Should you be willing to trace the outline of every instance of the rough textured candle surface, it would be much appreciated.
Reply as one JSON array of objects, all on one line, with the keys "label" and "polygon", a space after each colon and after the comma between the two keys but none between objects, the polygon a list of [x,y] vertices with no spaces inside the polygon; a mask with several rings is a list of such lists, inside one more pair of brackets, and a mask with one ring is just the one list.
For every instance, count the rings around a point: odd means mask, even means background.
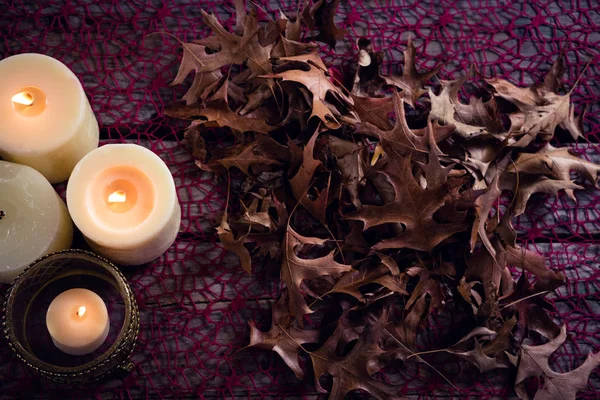
[{"label": "rough textured candle surface", "polygon": [[131,144],[117,144],[100,147],[86,155],[75,168],[67,187],[67,203],[74,222],[85,236],[91,247],[98,253],[120,264],[127,265],[138,265],[154,260],[167,250],[175,240],[180,226],[181,212],[172,175],[164,162],[153,152],[143,147]]},{"label": "rough textured candle surface", "polygon": [[82,355],[91,353],[95,350],[105,341],[109,331],[109,319],[106,306],[102,299],[95,293],[86,289],[77,288],[65,291],[55,298],[49,306],[46,316],[46,325],[55,345],[64,352],[73,355]]},{"label": "rough textured candle surface", "polygon": [[28,165],[39,171],[52,183],[60,182],[67,179],[77,162],[87,153],[98,146],[99,131],[97,122],[81,84],[73,72],[58,60],[39,54],[28,53],[10,57],[0,61],[0,156],[6,160]]},{"label": "rough textured candle surface", "polygon": [[65,205],[48,181],[37,171],[27,166],[0,161],[0,282],[9,283],[26,267],[38,258],[52,252],[69,248],[71,244],[73,233],[73,226]]}]

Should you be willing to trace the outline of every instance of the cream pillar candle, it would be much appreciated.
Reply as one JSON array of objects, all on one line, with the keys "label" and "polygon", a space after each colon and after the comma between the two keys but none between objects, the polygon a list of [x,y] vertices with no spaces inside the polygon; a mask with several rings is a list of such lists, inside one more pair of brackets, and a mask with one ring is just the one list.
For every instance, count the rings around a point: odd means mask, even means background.
[{"label": "cream pillar candle", "polygon": [[0,282],[9,283],[26,267],[38,258],[49,253],[69,248],[71,244],[73,233],[72,223],[64,203],[47,180],[37,171],[27,166],[0,161]]},{"label": "cream pillar candle", "polygon": [[77,165],[73,171],[67,187],[67,204],[75,225],[79,228],[92,248],[98,253],[120,264],[127,265],[140,265],[155,259],[165,252],[175,240],[180,226],[181,212],[172,175],[163,161],[149,149],[133,144],[114,144],[101,147],[89,153]]},{"label": "cream pillar candle", "polygon": [[86,289],[77,288],[68,290],[60,294],[51,302],[46,315],[46,325],[54,343],[59,349],[68,354],[75,355],[85,355],[93,352],[105,341],[109,331],[109,319],[106,306],[102,299],[95,293]]},{"label": "cream pillar candle", "polygon": [[99,134],[98,124],[79,80],[69,68],[57,60],[44,55],[29,53],[10,57],[0,61],[0,157],[6,160],[30,166],[42,173],[52,184],[67,180],[77,162],[87,153],[98,146]]}]

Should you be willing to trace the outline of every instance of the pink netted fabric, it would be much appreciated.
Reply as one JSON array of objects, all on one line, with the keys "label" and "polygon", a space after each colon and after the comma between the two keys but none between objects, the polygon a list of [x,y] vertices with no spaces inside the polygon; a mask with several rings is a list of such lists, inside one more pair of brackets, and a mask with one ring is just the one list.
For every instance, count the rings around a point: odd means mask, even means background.
[{"label": "pink netted fabric", "polygon": [[[187,41],[209,33],[201,18],[200,9],[217,14],[225,27],[234,25],[233,5],[219,1],[165,0],[96,1],[92,0],[52,0],[37,2],[0,0],[0,58],[23,52],[39,52],[57,58],[72,68],[82,81],[100,125],[103,142],[134,142],[151,148],[167,163],[175,178],[182,209],[182,226],[176,242],[164,256],[145,267],[124,269],[136,293],[141,313],[141,331],[138,345],[132,357],[135,367],[130,375],[83,388],[66,387],[38,380],[13,356],[4,340],[0,340],[0,398],[96,398],[100,399],[157,398],[327,398],[314,390],[314,382],[297,380],[275,353],[242,349],[248,342],[248,321],[256,319],[263,328],[269,325],[269,302],[280,294],[279,270],[270,266],[259,266],[252,278],[243,272],[235,256],[225,251],[215,238],[213,219],[223,209],[227,189],[223,181],[199,170],[179,142],[184,124],[163,116],[164,107],[181,96],[184,89],[168,87],[176,72],[181,54],[177,37]],[[349,30],[345,41],[338,43],[336,53],[322,45],[324,57],[342,76],[353,61],[356,38],[366,36],[385,54],[384,70],[399,72],[405,43],[411,34],[420,54],[416,64],[423,69],[446,61],[440,79],[456,78],[474,64],[482,75],[504,77],[519,85],[528,85],[539,79],[554,61],[561,48],[567,46],[565,84],[570,89],[590,59],[591,63],[573,93],[578,112],[590,105],[585,121],[586,139],[574,144],[569,135],[559,131],[556,142],[571,145],[590,160],[600,163],[600,112],[598,108],[600,97],[600,7],[596,0],[523,2],[501,0],[372,1],[351,0],[340,5],[338,25]],[[591,188],[577,194],[578,204],[565,197],[535,197],[525,214],[515,221],[521,243],[546,255],[553,268],[567,275],[568,284],[551,297],[556,321],[566,324],[571,336],[553,358],[553,369],[565,372],[580,365],[588,352],[600,350],[600,191]],[[512,395],[513,376],[498,371],[482,374],[451,357],[430,360],[453,380],[464,396],[484,399]],[[399,385],[400,391],[411,398],[459,397],[459,393],[428,367],[421,364],[386,372],[386,378]],[[280,10],[291,14],[298,10],[298,2],[257,1],[262,18],[274,17]],[[437,317],[426,335],[433,348],[444,346],[445,318],[459,318],[451,314]],[[594,372],[580,399],[600,399],[600,373]],[[56,187],[63,194],[65,185]]]}]

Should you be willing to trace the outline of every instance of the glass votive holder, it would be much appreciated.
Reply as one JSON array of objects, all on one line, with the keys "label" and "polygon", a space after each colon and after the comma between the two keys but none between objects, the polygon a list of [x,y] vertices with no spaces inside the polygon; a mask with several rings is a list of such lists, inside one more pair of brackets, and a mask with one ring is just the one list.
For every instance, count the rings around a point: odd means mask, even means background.
[{"label": "glass votive holder", "polygon": [[[139,311],[133,292],[126,279],[116,266],[109,261],[91,252],[80,250],[66,250],[47,255],[37,260],[25,269],[12,283],[7,293],[3,309],[2,329],[10,347],[27,366],[42,376],[61,383],[78,384],[98,380],[118,371],[129,371],[133,366],[129,360],[138,336],[140,319]],[[100,297],[106,305],[109,318],[109,332],[105,341],[93,352],[83,355],[70,355],[60,350],[54,343],[46,325],[46,313],[51,302],[62,292],[75,288],[89,289]]]}]

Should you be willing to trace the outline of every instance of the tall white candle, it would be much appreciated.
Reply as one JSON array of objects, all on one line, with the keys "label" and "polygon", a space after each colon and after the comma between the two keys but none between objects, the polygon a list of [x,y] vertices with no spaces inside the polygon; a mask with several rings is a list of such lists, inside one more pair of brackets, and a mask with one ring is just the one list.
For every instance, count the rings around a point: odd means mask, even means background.
[{"label": "tall white candle", "polygon": [[143,147],[131,144],[114,144],[101,147],[89,153],[77,165],[73,171],[67,187],[67,204],[75,225],[79,228],[92,248],[98,253],[120,264],[127,265],[140,265],[155,259],[165,252],[175,240],[180,227],[181,211],[176,192],[173,178],[166,164],[153,152]]},{"label": "tall white candle", "polygon": [[106,339],[109,331],[109,319],[106,306],[102,299],[95,293],[86,289],[77,288],[68,290],[62,293],[51,302],[46,315],[46,325],[54,343],[59,349],[68,354],[75,355],[83,355],[91,353],[101,346]]},{"label": "tall white candle", "polygon": [[98,124],[79,80],[69,68],[56,59],[40,54],[27,53],[10,57],[0,61],[0,157],[6,160],[30,166],[42,173],[53,184],[67,179],[77,162],[87,153],[98,146],[99,133]]},{"label": "tall white candle", "polygon": [[73,234],[73,226],[65,205],[49,182],[37,171],[27,166],[0,161],[0,282],[9,283],[26,267],[38,258],[49,253],[70,248]]}]

